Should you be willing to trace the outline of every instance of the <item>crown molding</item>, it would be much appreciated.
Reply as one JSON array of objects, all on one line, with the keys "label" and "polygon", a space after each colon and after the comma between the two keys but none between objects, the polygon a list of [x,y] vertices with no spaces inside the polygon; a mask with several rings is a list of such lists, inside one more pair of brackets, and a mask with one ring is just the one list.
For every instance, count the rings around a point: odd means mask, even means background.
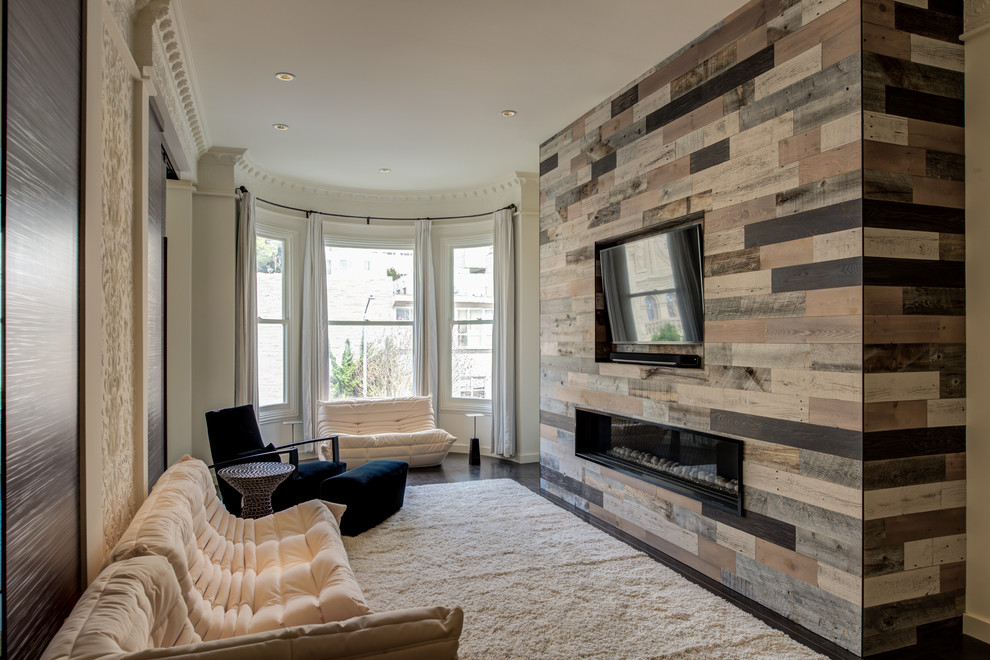
[{"label": "crown molding", "polygon": [[965,4],[965,28],[964,39],[975,36],[975,34],[985,32],[990,23],[990,0],[968,0]]},{"label": "crown molding", "polygon": [[212,147],[200,156],[200,162],[211,164],[223,164],[236,166],[241,162],[244,157],[246,149],[244,148],[220,147]]},{"label": "crown molding", "polygon": [[173,81],[177,91],[182,110],[185,114],[185,120],[197,151],[196,158],[200,157],[211,147],[205,120],[200,111],[199,95],[196,86],[196,79],[191,60],[188,55],[189,49],[185,35],[186,29],[178,2],[169,2],[167,11],[159,18],[157,24]]},{"label": "crown molding", "polygon": [[406,191],[378,191],[338,187],[281,175],[264,168],[251,159],[250,155],[245,154],[236,162],[236,168],[247,187],[251,187],[249,182],[253,181],[269,190],[280,189],[287,192],[314,195],[342,201],[367,202],[431,202],[483,200],[500,196],[520,188],[527,183],[538,183],[539,177],[536,173],[514,172],[508,176],[482,187],[448,190]]}]

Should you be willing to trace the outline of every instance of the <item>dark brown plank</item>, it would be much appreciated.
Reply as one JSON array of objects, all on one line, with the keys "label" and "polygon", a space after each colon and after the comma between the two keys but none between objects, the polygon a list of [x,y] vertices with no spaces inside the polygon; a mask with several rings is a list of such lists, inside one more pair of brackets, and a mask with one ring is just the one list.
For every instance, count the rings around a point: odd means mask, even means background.
[{"label": "dark brown plank", "polygon": [[863,460],[868,461],[965,452],[965,427],[961,426],[948,427],[907,429],[867,432],[863,434]]},{"label": "dark brown plank", "polygon": [[730,156],[729,143],[729,139],[726,138],[692,153],[690,157],[690,173],[692,174],[722,163],[728,161]]},{"label": "dark brown plank", "polygon": [[863,284],[867,286],[888,286],[954,288],[961,288],[965,286],[965,262],[903,259],[876,257],[863,257]]},{"label": "dark brown plank", "polygon": [[713,409],[711,413],[710,426],[712,431],[761,440],[778,444],[856,459],[860,459],[862,454],[861,432],[769,418]]},{"label": "dark brown plank", "polygon": [[939,232],[944,233],[963,234],[965,227],[965,212],[960,209],[953,209],[944,207],[876,200],[864,200],[863,205],[863,219],[865,227],[884,228]]},{"label": "dark brown plank", "polygon": [[750,248],[851,229],[862,225],[862,203],[859,199],[832,205],[779,218],[751,224],[745,226],[745,247]]},{"label": "dark brown plank", "polygon": [[860,285],[864,283],[864,259],[859,257],[853,257],[844,259],[808,264],[778,268],[772,269],[772,289],[773,293],[792,291],[826,289]]},{"label": "dark brown plank", "polygon": [[945,480],[946,470],[946,455],[936,455],[872,461],[865,461],[863,468],[863,490],[873,490],[930,483],[937,483]]},{"label": "dark brown plank", "polygon": [[932,10],[931,3],[929,9],[925,9],[897,2],[895,14],[895,28],[898,30],[956,44],[963,43],[958,39],[964,30],[962,14],[944,13]]}]

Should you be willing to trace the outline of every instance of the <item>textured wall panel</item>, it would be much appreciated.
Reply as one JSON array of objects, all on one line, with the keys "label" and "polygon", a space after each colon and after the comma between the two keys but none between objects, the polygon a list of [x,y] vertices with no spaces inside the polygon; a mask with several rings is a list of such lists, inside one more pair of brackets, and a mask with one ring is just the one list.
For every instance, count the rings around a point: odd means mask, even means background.
[{"label": "textured wall panel", "polygon": [[110,552],[136,511],[134,423],[135,419],[133,321],[134,316],[133,249],[132,231],[134,219],[133,189],[134,157],[133,138],[134,84],[108,32],[103,30],[103,119],[102,152],[103,174],[102,283],[104,298],[104,313],[101,319],[104,349],[103,370],[103,494],[104,550]]},{"label": "textured wall panel", "polygon": [[81,584],[80,545],[78,366],[78,258],[80,195],[81,3],[77,0],[11,0],[6,3],[7,141],[5,148],[7,187],[4,245],[5,289],[4,482],[4,651],[8,658],[37,658],[79,596]]}]

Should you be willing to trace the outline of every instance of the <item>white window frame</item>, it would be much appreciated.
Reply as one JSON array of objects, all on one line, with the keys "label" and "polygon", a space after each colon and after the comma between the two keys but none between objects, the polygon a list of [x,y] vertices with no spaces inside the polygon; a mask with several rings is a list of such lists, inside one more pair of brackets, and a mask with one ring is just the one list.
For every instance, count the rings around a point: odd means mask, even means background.
[{"label": "white window frame", "polygon": [[486,324],[493,325],[493,321],[459,321],[455,319],[453,295],[453,249],[490,246],[494,244],[491,222],[476,222],[459,228],[445,227],[448,232],[440,232],[439,247],[439,254],[441,266],[437,271],[436,284],[438,299],[437,312],[440,317],[438,325],[439,373],[439,406],[442,412],[459,413],[478,413],[491,414],[491,399],[482,399],[453,397],[451,374],[452,348],[451,333],[454,324]]},{"label": "white window frame", "polygon": [[302,235],[298,218],[286,217],[259,207],[256,217],[256,236],[284,241],[283,288],[283,320],[263,320],[259,315],[257,323],[282,323],[285,332],[284,339],[283,368],[285,403],[260,406],[258,414],[260,424],[297,420],[300,416],[301,315]]},{"label": "white window frame", "polygon": [[[371,236],[363,222],[357,226],[351,223],[324,221],[324,247],[331,247],[405,251],[415,251],[415,237],[406,223],[396,223],[396,227],[375,227],[375,236]],[[411,327],[413,333],[418,332],[412,319],[408,321],[331,321],[329,317],[333,304],[332,299],[328,304],[327,330],[333,325],[344,326],[365,326],[369,327],[382,326],[390,326]]]}]

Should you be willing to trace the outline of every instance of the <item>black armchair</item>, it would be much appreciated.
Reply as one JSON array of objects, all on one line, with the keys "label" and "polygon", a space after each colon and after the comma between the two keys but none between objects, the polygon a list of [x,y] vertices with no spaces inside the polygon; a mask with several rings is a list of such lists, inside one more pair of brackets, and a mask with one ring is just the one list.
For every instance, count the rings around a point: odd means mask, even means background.
[{"label": "black armchair", "polygon": [[[346,464],[339,461],[339,449],[337,436],[302,441],[276,447],[272,444],[264,444],[253,406],[248,405],[210,411],[205,414],[210,445],[214,464],[208,467],[218,470],[231,465],[251,462],[280,461],[283,454],[288,454],[289,460],[296,468],[292,475],[276,489],[272,496],[273,510],[278,511],[307,500],[319,498],[319,488],[323,480],[346,471]],[[333,461],[310,461],[299,464],[297,446],[325,440],[332,440]],[[222,479],[218,479],[222,500],[229,513],[241,515],[241,495],[231,486]]]}]

